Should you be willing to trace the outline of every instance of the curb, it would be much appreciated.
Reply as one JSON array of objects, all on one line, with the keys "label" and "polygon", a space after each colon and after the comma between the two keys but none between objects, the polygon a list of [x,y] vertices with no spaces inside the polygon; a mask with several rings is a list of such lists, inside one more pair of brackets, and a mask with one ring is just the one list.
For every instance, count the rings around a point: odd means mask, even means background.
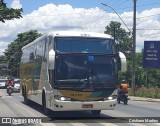
[{"label": "curb", "polygon": [[153,99],[149,100],[137,99],[129,99],[132,101],[139,101],[152,102],[160,102],[160,101],[152,100]]}]

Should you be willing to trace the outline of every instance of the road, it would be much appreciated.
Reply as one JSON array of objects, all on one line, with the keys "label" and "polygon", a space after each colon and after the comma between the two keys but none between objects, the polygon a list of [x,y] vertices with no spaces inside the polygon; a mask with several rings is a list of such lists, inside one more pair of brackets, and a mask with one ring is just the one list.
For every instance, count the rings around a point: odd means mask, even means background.
[{"label": "road", "polygon": [[[31,117],[35,118],[38,117],[48,121],[45,123],[35,124],[39,126],[45,125],[48,126],[74,126],[72,125],[81,126],[98,126],[96,125],[101,126],[107,125],[111,126],[124,125],[123,121],[124,119],[125,125],[134,126],[132,125],[141,126],[145,126],[145,125],[149,126],[151,125],[156,126],[160,125],[160,118],[158,118],[159,123],[153,122],[155,123],[128,123],[128,122],[134,120],[142,121],[145,120],[137,117],[144,117],[147,119],[154,119],[156,121],[157,117],[160,117],[160,102],[149,102],[133,101],[129,101],[128,105],[121,104],[117,104],[117,106],[115,110],[103,110],[100,116],[101,117],[93,117],[91,113],[89,111],[77,112],[62,112],[56,113],[56,117],[52,118],[48,117],[42,113],[42,107],[34,103],[30,105],[25,105],[23,102],[23,97],[18,93],[13,93],[12,96],[8,96],[5,89],[0,89],[0,117],[16,117],[20,118]],[[53,116],[53,112],[50,112],[50,115],[47,116],[52,116]],[[153,117],[154,118],[149,118],[149,117]]]}]

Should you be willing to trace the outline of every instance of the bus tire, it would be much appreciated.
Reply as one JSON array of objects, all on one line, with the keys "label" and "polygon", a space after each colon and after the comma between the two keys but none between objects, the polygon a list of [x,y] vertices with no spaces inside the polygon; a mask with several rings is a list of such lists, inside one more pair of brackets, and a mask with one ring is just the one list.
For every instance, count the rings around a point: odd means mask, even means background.
[{"label": "bus tire", "polygon": [[29,99],[27,97],[27,89],[25,85],[24,92],[24,97],[23,95],[24,99],[24,103],[28,105],[29,103]]},{"label": "bus tire", "polygon": [[45,91],[43,91],[42,96],[42,102],[43,112],[46,116],[49,112],[49,111],[47,107],[46,106],[46,102]]},{"label": "bus tire", "polygon": [[99,116],[101,112],[101,110],[92,110],[92,114],[95,116]]},{"label": "bus tire", "polygon": [[124,99],[124,104],[127,105],[128,101],[128,99]]}]

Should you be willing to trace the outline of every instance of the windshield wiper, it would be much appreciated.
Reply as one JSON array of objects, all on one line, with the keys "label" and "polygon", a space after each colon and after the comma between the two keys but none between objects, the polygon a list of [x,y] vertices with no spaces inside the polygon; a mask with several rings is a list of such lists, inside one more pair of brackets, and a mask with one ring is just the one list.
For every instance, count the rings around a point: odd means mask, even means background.
[{"label": "windshield wiper", "polygon": [[84,85],[87,85],[87,83],[83,83],[87,80],[85,79],[68,79],[64,80],[57,80],[57,84],[54,86],[61,88],[61,87],[64,88],[74,88],[72,89],[77,88],[83,88],[87,87]]}]

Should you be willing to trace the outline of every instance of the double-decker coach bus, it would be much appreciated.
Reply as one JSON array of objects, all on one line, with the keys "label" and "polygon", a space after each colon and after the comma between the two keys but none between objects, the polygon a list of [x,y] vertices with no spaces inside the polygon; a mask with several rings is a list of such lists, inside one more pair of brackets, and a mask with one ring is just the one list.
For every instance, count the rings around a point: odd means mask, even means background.
[{"label": "double-decker coach bus", "polygon": [[93,114],[98,115],[100,114],[101,110],[110,110],[115,108],[116,102],[116,98],[113,97],[112,94],[115,89],[115,87],[118,83],[118,64],[120,64],[121,68],[120,70],[125,71],[126,69],[126,58],[123,53],[117,52],[116,45],[113,38],[110,35],[98,33],[87,33],[71,31],[63,31],[59,32],[49,33],[38,38],[34,41],[22,48],[23,53],[21,58],[20,71],[20,80],[21,78],[20,86],[21,92],[24,98],[24,102],[27,103],[31,100],[43,106],[45,114],[48,109],[55,111],[91,110]]}]

